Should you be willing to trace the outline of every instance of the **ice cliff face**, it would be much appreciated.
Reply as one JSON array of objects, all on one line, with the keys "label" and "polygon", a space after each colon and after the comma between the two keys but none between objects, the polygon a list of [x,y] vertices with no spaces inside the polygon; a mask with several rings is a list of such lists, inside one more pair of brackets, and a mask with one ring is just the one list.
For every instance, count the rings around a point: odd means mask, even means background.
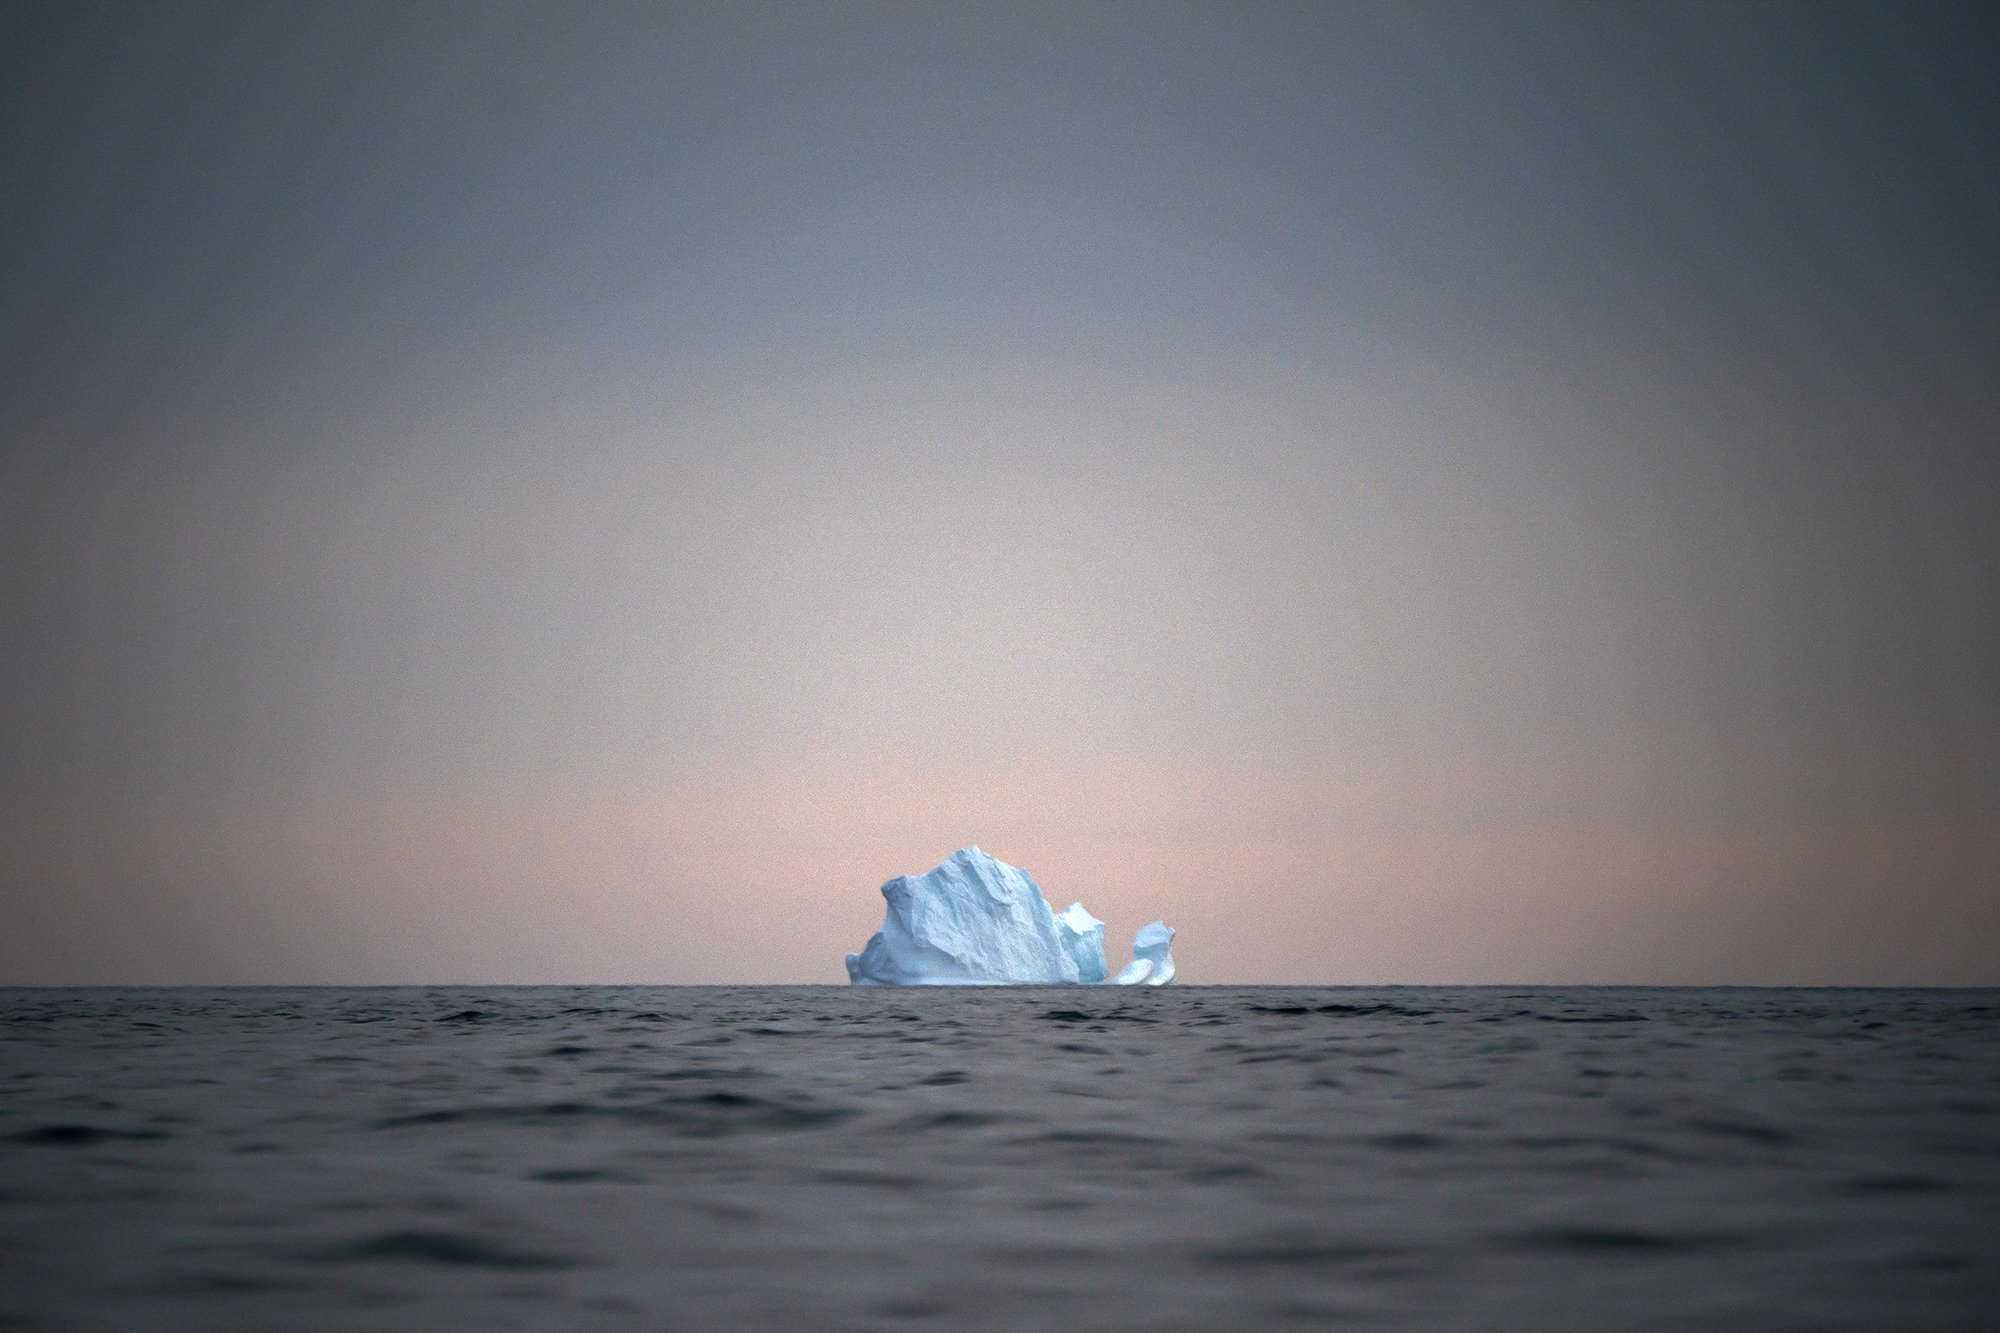
[{"label": "ice cliff face", "polygon": [[[1097,984],[1108,976],[1103,947],[1104,926],[1079,903],[1055,914],[1031,875],[970,846],[955,853],[927,874],[894,878],[881,887],[888,906],[883,926],[860,953],[845,956],[853,984]],[[1175,933],[1159,922],[1140,930],[1134,946],[1135,960],[1117,978],[1122,983],[1163,984],[1175,975],[1168,947]]]}]

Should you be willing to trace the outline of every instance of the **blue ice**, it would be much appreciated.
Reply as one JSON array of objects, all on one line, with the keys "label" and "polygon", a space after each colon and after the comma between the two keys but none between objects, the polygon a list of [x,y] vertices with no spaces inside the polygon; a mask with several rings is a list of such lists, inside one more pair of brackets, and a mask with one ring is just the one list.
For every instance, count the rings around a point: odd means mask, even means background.
[{"label": "blue ice", "polygon": [[[845,956],[850,979],[856,985],[998,984],[1099,984],[1109,977],[1103,946],[1104,924],[1078,903],[1057,914],[1031,875],[972,846],[958,850],[925,875],[896,877],[881,886],[887,905],[884,924],[861,951]],[[1166,984],[1176,972],[1169,950],[1175,931],[1158,921],[1141,928],[1134,940],[1133,961],[1113,979],[1114,984]]]}]

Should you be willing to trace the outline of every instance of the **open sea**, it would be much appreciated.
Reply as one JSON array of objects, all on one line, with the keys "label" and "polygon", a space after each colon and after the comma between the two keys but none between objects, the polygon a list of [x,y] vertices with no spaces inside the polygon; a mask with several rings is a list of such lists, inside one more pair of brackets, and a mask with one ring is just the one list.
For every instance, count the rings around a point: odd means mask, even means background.
[{"label": "open sea", "polygon": [[83,1330],[1243,1329],[1341,1326],[1493,1330],[2000,1329],[2000,992],[1959,990],[1176,987],[1158,988],[537,987],[533,988],[0,990],[0,1328]]}]

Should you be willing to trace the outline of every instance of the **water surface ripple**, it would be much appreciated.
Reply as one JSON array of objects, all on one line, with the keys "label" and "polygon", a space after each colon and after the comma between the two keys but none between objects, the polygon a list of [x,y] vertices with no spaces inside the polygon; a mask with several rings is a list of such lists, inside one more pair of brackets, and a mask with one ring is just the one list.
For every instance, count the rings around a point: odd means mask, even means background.
[{"label": "water surface ripple", "polygon": [[1190,987],[1154,989],[589,988],[0,990],[0,1329],[1228,1328],[1353,1325],[1437,1330],[2000,1328],[2000,994],[1993,991]]}]

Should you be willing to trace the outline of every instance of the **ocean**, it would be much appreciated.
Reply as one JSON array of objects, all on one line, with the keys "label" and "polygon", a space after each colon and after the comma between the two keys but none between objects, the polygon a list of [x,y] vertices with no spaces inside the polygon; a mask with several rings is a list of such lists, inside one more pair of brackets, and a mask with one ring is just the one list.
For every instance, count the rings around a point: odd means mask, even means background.
[{"label": "ocean", "polygon": [[2000,992],[1966,990],[1208,987],[1092,988],[595,987],[0,990],[0,1328],[77,1330],[1098,1329],[1787,1330],[2000,1328]]}]

